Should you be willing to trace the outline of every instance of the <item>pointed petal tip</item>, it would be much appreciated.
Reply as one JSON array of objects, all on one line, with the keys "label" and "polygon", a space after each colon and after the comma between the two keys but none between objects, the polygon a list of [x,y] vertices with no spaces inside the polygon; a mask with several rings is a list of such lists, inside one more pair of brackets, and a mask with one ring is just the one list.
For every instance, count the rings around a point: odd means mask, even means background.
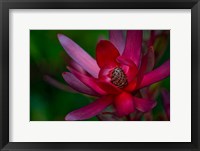
[{"label": "pointed petal tip", "polygon": [[86,71],[92,75],[92,76],[97,77],[98,77],[98,73],[100,69],[99,68],[97,64],[95,59],[90,56],[86,51],[81,48],[78,44],[68,37],[62,34],[59,34],[58,32],[57,36],[60,43],[68,55],[77,63]]},{"label": "pointed petal tip", "polygon": [[64,119],[65,121],[69,121],[68,120],[67,114]]},{"label": "pointed petal tip", "polygon": [[59,33],[57,35],[58,39],[59,39],[64,36],[63,34]]},{"label": "pointed petal tip", "polygon": [[63,72],[62,75],[68,74],[67,73],[67,72]]},{"label": "pointed petal tip", "polygon": [[168,77],[169,75],[170,77],[170,60],[167,60],[167,61],[155,69],[150,72],[149,72],[146,74],[144,76],[141,82],[139,87],[137,88],[142,88],[144,87],[160,81]]},{"label": "pointed petal tip", "polygon": [[113,97],[111,96],[106,96],[102,97],[91,103],[83,107],[73,111],[66,115],[65,120],[70,121],[84,120],[87,119],[91,118],[97,115],[112,103],[113,99]]},{"label": "pointed petal tip", "polygon": [[115,46],[118,50],[121,55],[122,55],[123,51],[124,51],[125,43],[125,38],[123,34],[123,31],[121,30],[109,30],[109,39]]},{"label": "pointed petal tip", "polygon": [[68,37],[62,34],[58,33],[57,36],[58,39],[60,43],[63,47],[64,49],[65,42],[68,38]]},{"label": "pointed petal tip", "polygon": [[64,119],[66,121],[75,121],[77,119],[75,118],[69,114],[67,114]]},{"label": "pointed petal tip", "polygon": [[67,72],[63,72],[62,75],[63,78],[69,73]]}]

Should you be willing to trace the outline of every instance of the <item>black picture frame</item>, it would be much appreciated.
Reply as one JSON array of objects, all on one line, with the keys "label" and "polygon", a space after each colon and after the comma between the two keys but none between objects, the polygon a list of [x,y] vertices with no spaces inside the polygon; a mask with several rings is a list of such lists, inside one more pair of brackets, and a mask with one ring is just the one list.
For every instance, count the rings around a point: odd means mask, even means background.
[{"label": "black picture frame", "polygon": [[[98,0],[94,1],[90,0],[25,0],[0,0],[0,31],[1,35],[0,42],[0,101],[0,147],[2,151],[29,150],[78,150],[137,150],[143,151],[147,150],[180,151],[190,151],[188,150],[196,151],[200,151],[200,98],[200,93],[198,93],[200,82],[199,78],[200,72],[200,0]],[[90,143],[92,142],[84,143],[76,142],[72,143],[66,142],[67,143],[57,142],[50,143],[44,142],[41,143],[37,142],[32,143],[30,142],[9,142],[9,9],[191,9],[191,26],[192,28],[191,33],[192,67],[192,82],[191,80],[192,87],[191,91],[192,95],[192,109],[191,118],[192,120],[191,125],[192,129],[191,134],[192,137],[191,142],[176,142],[172,143],[168,142],[163,143],[153,142],[143,143],[145,142],[135,143],[130,143],[126,142],[120,143],[108,142],[104,142],[100,143],[98,142]]]}]

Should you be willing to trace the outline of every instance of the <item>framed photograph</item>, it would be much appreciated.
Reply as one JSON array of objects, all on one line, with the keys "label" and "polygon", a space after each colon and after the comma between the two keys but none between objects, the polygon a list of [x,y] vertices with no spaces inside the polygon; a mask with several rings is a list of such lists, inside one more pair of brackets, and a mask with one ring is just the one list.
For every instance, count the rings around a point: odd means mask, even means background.
[{"label": "framed photograph", "polygon": [[120,0],[96,1],[73,1],[65,0],[61,1],[49,0],[0,0],[1,15],[0,22],[1,38],[0,42],[1,50],[0,78],[1,132],[0,147],[2,151],[11,150],[122,150],[187,150],[199,151],[200,147],[199,141],[200,133],[199,97],[198,93],[199,87],[199,50],[200,22],[199,18],[200,12],[200,0],[164,1],[150,1],[140,0],[124,1]]}]

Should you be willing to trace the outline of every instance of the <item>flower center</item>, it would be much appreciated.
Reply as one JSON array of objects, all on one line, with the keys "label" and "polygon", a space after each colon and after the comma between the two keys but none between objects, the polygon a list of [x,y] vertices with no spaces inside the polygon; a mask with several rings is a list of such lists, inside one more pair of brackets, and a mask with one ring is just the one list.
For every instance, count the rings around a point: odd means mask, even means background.
[{"label": "flower center", "polygon": [[111,82],[115,85],[120,88],[123,88],[128,85],[127,77],[126,76],[124,72],[121,68],[117,67],[112,71],[111,80]]}]

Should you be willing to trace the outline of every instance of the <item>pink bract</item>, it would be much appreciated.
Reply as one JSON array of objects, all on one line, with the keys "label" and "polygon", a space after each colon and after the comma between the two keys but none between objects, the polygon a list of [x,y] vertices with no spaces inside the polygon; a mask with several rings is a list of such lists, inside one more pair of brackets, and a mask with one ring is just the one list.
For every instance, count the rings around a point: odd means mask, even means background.
[{"label": "pink bract", "polygon": [[73,63],[68,68],[70,72],[64,72],[63,77],[70,87],[71,87],[75,90],[85,94],[98,97],[96,101],[80,109],[73,111],[66,116],[64,120],[84,120],[92,117],[98,114],[111,104],[116,108],[116,115],[120,117],[128,115],[134,112],[136,109],[142,112],[147,112],[157,105],[155,101],[138,97],[133,95],[135,91],[159,81],[162,80],[170,75],[170,64],[169,60],[157,68],[153,70],[154,62],[154,52],[152,46],[144,56],[141,52],[142,46],[142,31],[138,30],[133,30],[127,31],[126,38],[123,36],[123,32],[118,30],[113,30],[109,32],[109,40],[101,40],[97,43],[96,50],[96,60],[91,57],[91,56],[72,40],[64,35],[58,33],[58,38],[61,44],[69,56],[73,59]]}]

